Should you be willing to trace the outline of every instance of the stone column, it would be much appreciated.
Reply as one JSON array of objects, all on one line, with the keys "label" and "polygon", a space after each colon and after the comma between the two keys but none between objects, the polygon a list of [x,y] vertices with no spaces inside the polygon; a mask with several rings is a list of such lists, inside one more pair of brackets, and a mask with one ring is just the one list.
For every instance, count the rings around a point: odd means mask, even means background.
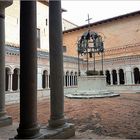
[{"label": "stone column", "polygon": [[8,91],[10,91],[10,87],[11,89],[10,85],[11,86],[10,82],[11,82],[10,78],[11,80],[10,72],[6,73],[8,74]]},{"label": "stone column", "polygon": [[75,85],[77,86],[78,85],[77,80],[78,82],[78,76],[76,74],[75,79]]},{"label": "stone column", "polygon": [[73,79],[73,84],[75,87],[76,83],[76,75],[74,75],[73,77],[74,81]]},{"label": "stone column", "polygon": [[18,135],[15,137],[18,139],[32,139],[40,137],[39,128],[37,121],[37,36],[36,27],[37,29],[36,22],[36,1],[20,1],[20,122],[18,130],[17,128]]},{"label": "stone column", "polygon": [[136,84],[135,83],[134,73],[132,69],[131,74],[132,80],[132,84]]},{"label": "stone column", "polygon": [[50,74],[48,72],[48,90],[50,87],[49,88],[50,83]]},{"label": "stone column", "polygon": [[126,85],[130,85],[134,82],[131,81],[133,81],[132,77],[133,79],[131,72],[131,67],[126,67],[125,70],[124,74],[125,82]]},{"label": "stone column", "polygon": [[43,76],[42,71],[42,70],[39,66],[37,69],[37,89],[42,89],[42,82],[43,80],[42,79],[42,74]]},{"label": "stone column", "polygon": [[61,2],[59,1],[49,1],[49,28],[50,46],[50,84],[51,102],[51,115],[49,123],[50,128],[51,127],[60,127],[60,126],[65,124],[64,113],[64,97],[63,78],[63,63],[62,44],[62,32],[61,9]]},{"label": "stone column", "polygon": [[69,78],[68,85],[70,88],[71,84],[71,75],[68,75],[68,80]]},{"label": "stone column", "polygon": [[111,70],[110,72],[110,82],[112,86],[113,84],[113,75]]},{"label": "stone column", "polygon": [[13,79],[13,72],[9,72],[8,75],[8,91],[12,92]]},{"label": "stone column", "polygon": [[68,87],[68,74],[66,74],[66,87]]},{"label": "stone column", "polygon": [[18,77],[18,80],[17,91],[21,90],[20,89],[20,71],[18,69],[17,73]]},{"label": "stone column", "polygon": [[[61,6],[61,2],[60,0],[54,1],[49,0],[49,29],[50,55],[50,79],[51,77],[50,84],[50,90],[51,96],[50,101],[51,105],[50,114],[51,112],[49,123],[49,127],[52,129],[57,129],[56,132],[54,130],[54,136],[51,137],[55,138],[67,138],[74,135],[74,130],[71,126],[70,124],[66,123],[66,121],[64,117],[64,95],[63,76],[63,60],[62,41],[62,24],[61,11],[62,13]],[[57,135],[56,133],[57,131]]]},{"label": "stone column", "polygon": [[120,78],[118,70],[117,73],[117,85],[120,85]]},{"label": "stone column", "polygon": [[48,73],[46,73],[45,76],[45,89],[49,88],[48,87]]},{"label": "stone column", "polygon": [[8,0],[10,1],[0,1],[0,127],[12,124],[12,118],[8,116],[7,115],[5,109],[5,8],[9,6],[13,3],[12,0]]},{"label": "stone column", "polygon": [[74,86],[74,75],[72,73],[72,86]]},{"label": "stone column", "polygon": [[64,74],[64,79],[63,77],[64,81],[64,87],[66,87],[66,81],[65,72]]}]

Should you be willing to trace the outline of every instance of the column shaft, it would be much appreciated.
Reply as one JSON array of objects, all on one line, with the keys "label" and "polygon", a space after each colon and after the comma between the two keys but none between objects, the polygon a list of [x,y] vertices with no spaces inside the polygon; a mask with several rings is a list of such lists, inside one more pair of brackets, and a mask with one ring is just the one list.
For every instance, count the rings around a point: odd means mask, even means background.
[{"label": "column shaft", "polygon": [[37,121],[37,36],[36,27],[37,29],[36,22],[36,1],[21,1],[20,4],[20,122],[18,130],[18,134],[15,138],[35,138],[39,137],[39,129]]},{"label": "column shaft", "polygon": [[65,124],[64,113],[64,96],[63,77],[63,62],[62,43],[62,27],[61,8],[61,2],[59,1],[49,1],[49,28],[50,46],[50,84],[51,102],[51,115],[49,123],[49,126],[53,128],[54,127],[59,127]]},{"label": "column shaft", "polygon": [[117,72],[117,85],[120,85],[120,79],[119,72]]},{"label": "column shaft", "polygon": [[132,70],[131,72],[132,84],[135,84],[134,73]]},{"label": "column shaft", "polygon": [[49,75],[48,73],[47,80],[48,80],[47,83],[48,84],[47,87],[49,90]]},{"label": "column shaft", "polygon": [[18,80],[17,78],[18,82],[17,89],[19,92],[20,88],[20,75],[18,71]]},{"label": "column shaft", "polygon": [[64,83],[64,87],[66,87],[66,81],[65,77],[66,79],[65,75],[65,73],[63,78],[64,80],[63,79]]},{"label": "column shaft", "polygon": [[113,75],[111,70],[110,75],[110,82],[112,86],[113,84]]},{"label": "column shaft", "polygon": [[11,5],[12,3],[12,1],[0,1],[0,127],[12,124],[12,118],[6,115],[5,106],[5,9],[6,7]]},{"label": "column shaft", "polygon": [[69,78],[69,83],[68,81],[70,87],[71,85],[71,75],[67,76],[69,77],[68,80]]},{"label": "column shaft", "polygon": [[13,74],[8,75],[10,76],[10,83],[9,81],[10,85],[10,89],[8,90],[12,91],[13,78]]},{"label": "column shaft", "polygon": [[10,74],[8,72],[8,91],[10,91],[10,86],[11,86],[10,82],[11,82],[10,78]]},{"label": "column shaft", "polygon": [[67,88],[69,85],[69,75],[67,73]]},{"label": "column shaft", "polygon": [[0,111],[1,113],[5,111],[5,46],[4,48],[5,42],[5,27],[4,23],[5,25],[4,20],[5,20],[4,17],[5,9],[0,9]]}]

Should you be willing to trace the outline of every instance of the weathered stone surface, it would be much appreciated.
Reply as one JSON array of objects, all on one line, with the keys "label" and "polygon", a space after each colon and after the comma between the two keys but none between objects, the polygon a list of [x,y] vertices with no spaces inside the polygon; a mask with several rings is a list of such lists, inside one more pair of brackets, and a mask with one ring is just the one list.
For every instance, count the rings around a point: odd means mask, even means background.
[{"label": "weathered stone surface", "polygon": [[40,138],[51,139],[65,139],[71,137],[75,135],[75,130],[74,125],[69,123],[64,123],[66,124],[61,127],[54,129],[47,128],[43,129],[41,129],[41,133],[43,134],[43,137]]}]

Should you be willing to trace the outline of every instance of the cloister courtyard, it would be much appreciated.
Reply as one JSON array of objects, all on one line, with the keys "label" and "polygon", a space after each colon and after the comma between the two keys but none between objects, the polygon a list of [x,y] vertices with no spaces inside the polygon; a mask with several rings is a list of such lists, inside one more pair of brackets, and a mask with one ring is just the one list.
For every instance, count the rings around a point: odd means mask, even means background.
[{"label": "cloister courtyard", "polygon": [[[140,137],[140,94],[138,93],[133,94],[127,93],[121,93],[120,96],[112,98],[80,99],[71,99],[65,98],[65,109],[66,119],[70,122],[75,124],[76,131],[76,135],[70,139],[72,139],[105,139],[110,139],[108,138],[115,139],[139,139]],[[7,105],[6,108],[8,115],[12,116],[13,120],[13,126],[11,126],[0,128],[0,139],[8,139],[9,137],[13,137],[17,133],[16,130],[19,120],[19,104],[13,104],[11,105]],[[49,96],[41,100],[38,101],[38,121],[41,127],[41,128],[46,127],[46,125],[50,116],[50,101]]]}]

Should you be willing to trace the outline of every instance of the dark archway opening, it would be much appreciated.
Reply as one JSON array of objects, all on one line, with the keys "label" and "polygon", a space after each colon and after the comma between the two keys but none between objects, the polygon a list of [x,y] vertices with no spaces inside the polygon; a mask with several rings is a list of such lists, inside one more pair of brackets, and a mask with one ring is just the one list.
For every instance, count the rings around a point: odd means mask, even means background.
[{"label": "dark archway opening", "polygon": [[8,90],[9,76],[10,70],[9,68],[5,68],[5,91],[9,91]]},{"label": "dark archway opening", "polygon": [[14,69],[14,72],[12,76],[13,76],[12,81],[12,90],[15,90],[13,91],[18,90],[18,69],[16,69],[18,68]]},{"label": "dark archway opening", "polygon": [[48,81],[47,76],[48,72],[45,70],[43,71],[42,80],[42,87],[43,89],[47,88],[48,84]]},{"label": "dark archway opening", "polygon": [[114,70],[112,71],[113,81],[113,85],[117,85],[117,75],[116,70]]},{"label": "dark archway opening", "polygon": [[140,72],[138,68],[134,68],[134,80],[135,84],[140,84]]},{"label": "dark archway opening", "polygon": [[119,72],[119,76],[120,84],[123,84],[121,85],[125,84],[124,73],[123,69],[120,69]]},{"label": "dark archway opening", "polygon": [[68,86],[69,76],[69,72],[66,72],[65,78],[66,88]]},{"label": "dark archway opening", "polygon": [[110,77],[110,73],[107,69],[106,74],[106,82],[109,86],[111,84]]}]

